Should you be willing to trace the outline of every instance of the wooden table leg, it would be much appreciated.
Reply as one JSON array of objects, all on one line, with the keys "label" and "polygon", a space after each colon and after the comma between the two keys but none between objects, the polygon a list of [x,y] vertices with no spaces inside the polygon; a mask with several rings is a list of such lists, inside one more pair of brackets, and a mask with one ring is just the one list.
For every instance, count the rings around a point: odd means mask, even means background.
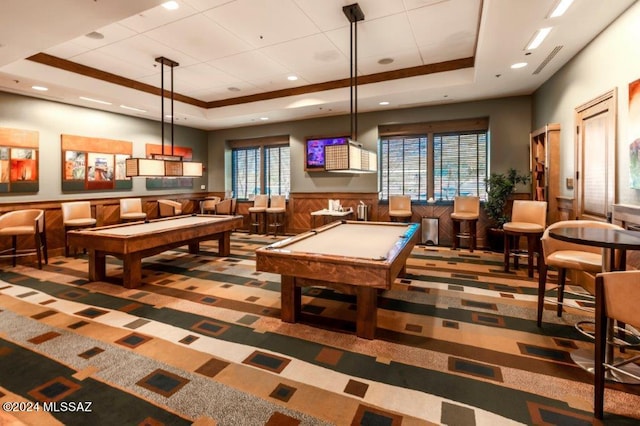
[{"label": "wooden table leg", "polygon": [[377,326],[377,289],[372,287],[358,286],[357,289],[357,317],[356,332],[357,336],[368,339],[372,339],[375,337],[375,333]]},{"label": "wooden table leg", "polygon": [[188,252],[191,254],[198,254],[199,252],[199,242],[191,242],[189,243],[188,244]]},{"label": "wooden table leg", "polygon": [[142,259],[139,253],[131,253],[123,257],[123,283],[124,287],[130,289],[139,287],[141,285],[142,275]]},{"label": "wooden table leg", "polygon": [[229,256],[230,254],[230,240],[231,232],[225,231],[226,232],[222,232],[222,233],[218,239],[218,252],[220,256]]},{"label": "wooden table leg", "polygon": [[286,322],[295,323],[301,311],[301,288],[295,285],[295,278],[291,276],[281,275],[281,319]]},{"label": "wooden table leg", "polygon": [[106,277],[106,256],[103,252],[99,252],[90,248],[88,256],[89,256],[89,266],[88,275],[90,281],[103,281]]}]

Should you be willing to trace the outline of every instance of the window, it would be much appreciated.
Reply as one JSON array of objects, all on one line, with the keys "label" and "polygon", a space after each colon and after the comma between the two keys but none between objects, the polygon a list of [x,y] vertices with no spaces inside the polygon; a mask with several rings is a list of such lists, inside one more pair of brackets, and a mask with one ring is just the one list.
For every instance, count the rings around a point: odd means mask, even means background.
[{"label": "window", "polygon": [[441,122],[380,126],[380,171],[379,180],[381,199],[388,200],[389,195],[399,194],[410,195],[414,201],[425,201],[432,197],[437,200],[452,200],[457,195],[475,195],[486,201],[486,182],[488,166],[488,119],[457,120]]},{"label": "window", "polygon": [[277,136],[253,139],[230,141],[228,143],[232,150],[232,190],[237,199],[248,199],[257,194],[278,195],[288,195],[290,188],[290,152],[288,142],[289,136]]},{"label": "window", "polygon": [[290,152],[288,144],[287,146],[272,146],[265,147],[265,193],[272,195],[288,195],[290,188]]},{"label": "window", "polygon": [[437,200],[451,200],[457,195],[468,195],[479,196],[482,200],[486,200],[487,154],[487,135],[485,131],[480,133],[438,134],[434,135],[434,192],[433,197]]},{"label": "window", "polygon": [[410,195],[412,200],[427,201],[427,137],[421,137],[395,138],[383,139],[380,144],[382,163],[380,167],[380,179],[383,199],[388,199],[389,195],[400,194]]},{"label": "window", "polygon": [[260,148],[235,148],[232,152],[232,189],[236,198],[241,199],[247,199],[251,195],[260,194]]}]

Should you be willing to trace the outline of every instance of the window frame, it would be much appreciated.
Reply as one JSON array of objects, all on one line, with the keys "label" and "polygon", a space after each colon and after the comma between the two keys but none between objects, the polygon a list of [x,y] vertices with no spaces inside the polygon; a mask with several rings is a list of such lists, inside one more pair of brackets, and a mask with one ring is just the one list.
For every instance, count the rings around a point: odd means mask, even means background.
[{"label": "window frame", "polygon": [[[290,154],[290,148],[289,135],[279,135],[274,136],[235,140],[231,140],[227,141],[227,145],[231,150],[231,157],[232,161],[231,168],[232,173],[231,184],[232,189],[238,200],[249,200],[251,194],[247,194],[247,198],[237,198],[236,178],[235,157],[234,152],[238,150],[257,149],[260,157],[258,174],[259,178],[258,186],[259,188],[259,194],[266,194],[266,163],[266,148],[269,147],[285,146],[289,147]],[[289,169],[289,174],[292,172]],[[290,183],[290,175],[289,180]]]},{"label": "window frame", "polygon": [[[382,141],[397,138],[412,138],[427,137],[426,168],[426,177],[427,183],[426,200],[420,199],[415,201],[419,203],[435,197],[435,181],[437,177],[435,171],[435,137],[445,135],[460,135],[482,133],[486,135],[485,157],[486,161],[484,174],[489,175],[489,151],[490,141],[489,118],[485,117],[466,119],[439,121],[420,123],[411,123],[378,126],[380,159],[381,165],[384,160],[382,149]],[[382,166],[378,178],[380,200],[384,202],[388,201],[388,193],[386,199],[383,195]],[[481,198],[486,197],[486,192],[478,194]],[[435,201],[448,201],[441,198]],[[460,190],[458,186],[456,193]]]}]

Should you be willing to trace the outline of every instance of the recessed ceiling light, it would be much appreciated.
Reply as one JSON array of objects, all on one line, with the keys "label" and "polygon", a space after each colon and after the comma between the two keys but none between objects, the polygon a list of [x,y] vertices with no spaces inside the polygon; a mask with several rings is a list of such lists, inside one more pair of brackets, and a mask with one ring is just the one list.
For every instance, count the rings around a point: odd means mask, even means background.
[{"label": "recessed ceiling light", "polygon": [[175,10],[179,8],[179,5],[177,1],[175,1],[171,0],[173,1],[168,1],[162,4],[163,7],[168,10]]},{"label": "recessed ceiling light", "polygon": [[548,28],[543,28],[538,30],[534,35],[532,39],[529,43],[526,48],[526,50],[531,50],[535,49],[541,45],[541,44],[550,32],[552,28],[550,27],[546,27]]},{"label": "recessed ceiling light", "polygon": [[85,35],[88,38],[99,40],[100,39],[104,39],[104,35],[102,33],[95,31],[93,31]]},{"label": "recessed ceiling light", "polygon": [[32,89],[39,91],[48,91],[48,88],[43,86],[34,85],[33,87],[32,85]]},{"label": "recessed ceiling light", "polygon": [[385,65],[390,64],[394,62],[394,59],[392,58],[383,58],[379,60],[378,59],[378,63],[382,65]]},{"label": "recessed ceiling light", "polygon": [[291,75],[286,78],[290,81],[294,81],[298,80],[298,77],[294,75]]},{"label": "recessed ceiling light", "polygon": [[560,0],[555,7],[549,16],[551,18],[562,16],[571,5],[573,2],[573,0]]},{"label": "recessed ceiling light", "polygon": [[124,105],[120,105],[121,108],[134,111],[143,113],[148,111],[141,109]]},{"label": "recessed ceiling light", "polygon": [[265,121],[269,120],[269,118],[267,117],[260,117],[260,120]]},{"label": "recessed ceiling light", "polygon": [[237,87],[228,87],[227,91],[228,90],[234,92],[239,92],[241,89]]},{"label": "recessed ceiling light", "polygon": [[380,104],[378,105],[384,105],[382,106],[389,105],[389,102],[387,101],[382,101],[378,103]]},{"label": "recessed ceiling light", "polygon": [[528,65],[526,62],[521,62],[519,63],[515,63],[511,65],[512,70],[513,69],[517,69],[525,67]]},{"label": "recessed ceiling light", "polygon": [[107,105],[111,105],[113,103],[109,102],[100,100],[92,98],[82,96],[78,97],[83,100]]}]

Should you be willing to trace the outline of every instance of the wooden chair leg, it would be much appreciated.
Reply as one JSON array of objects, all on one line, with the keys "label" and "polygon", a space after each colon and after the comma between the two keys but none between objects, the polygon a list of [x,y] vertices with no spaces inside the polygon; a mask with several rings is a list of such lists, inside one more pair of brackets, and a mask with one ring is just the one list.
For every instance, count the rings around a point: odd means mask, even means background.
[{"label": "wooden chair leg", "polygon": [[566,277],[566,268],[559,268],[558,273],[557,304],[558,302],[557,309],[557,316],[560,317],[562,316],[563,304],[564,296],[564,292]]},{"label": "wooden chair leg", "polygon": [[17,236],[13,235],[15,236],[12,236],[12,255],[13,253],[12,260],[12,266],[15,267],[16,267],[16,263],[17,247]]},{"label": "wooden chair leg", "polygon": [[542,328],[542,319],[544,307],[544,299],[546,291],[547,266],[543,261],[540,266],[538,285],[538,294],[537,317],[537,326]]},{"label": "wooden chair leg", "polygon": [[35,243],[38,266],[39,269],[42,269],[42,245],[41,241],[40,234],[41,233],[37,232],[35,234]]},{"label": "wooden chair leg", "polygon": [[470,238],[470,252],[474,251],[476,247],[476,220],[470,220],[468,222]]},{"label": "wooden chair leg", "polygon": [[453,239],[452,250],[457,250],[458,236],[460,232],[460,222],[454,219],[453,221],[452,219],[453,227]]},{"label": "wooden chair leg", "polygon": [[506,232],[504,232],[504,272],[509,272],[510,264],[510,256],[511,246],[510,248],[511,236]]}]

